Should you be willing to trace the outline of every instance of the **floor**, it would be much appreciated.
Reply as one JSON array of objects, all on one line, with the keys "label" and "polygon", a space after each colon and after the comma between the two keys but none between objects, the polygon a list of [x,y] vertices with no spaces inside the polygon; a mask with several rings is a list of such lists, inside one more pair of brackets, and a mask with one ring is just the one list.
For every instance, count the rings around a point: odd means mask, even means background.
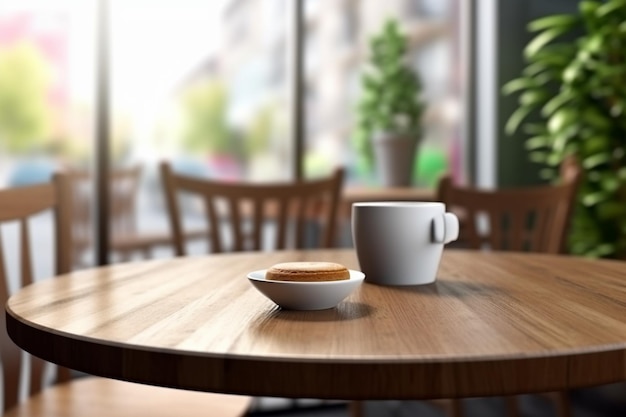
[{"label": "floor", "polygon": [[[626,417],[626,390],[623,384],[578,391],[571,394],[572,417]],[[258,406],[249,413],[249,417],[349,417],[347,405],[341,402],[327,403],[308,403],[299,400],[295,403],[291,400],[288,405],[260,410]],[[443,410],[428,402],[414,401],[367,401],[365,405],[365,417],[448,417]],[[463,417],[507,417],[504,400],[500,398],[477,398],[463,400]],[[519,417],[557,417],[552,403],[546,398],[535,395],[519,396]]]}]

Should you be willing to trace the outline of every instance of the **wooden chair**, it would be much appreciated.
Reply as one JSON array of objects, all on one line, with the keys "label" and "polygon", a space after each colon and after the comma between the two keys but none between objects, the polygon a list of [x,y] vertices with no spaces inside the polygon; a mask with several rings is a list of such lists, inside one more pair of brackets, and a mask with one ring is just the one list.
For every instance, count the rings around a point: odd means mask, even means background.
[{"label": "wooden chair", "polygon": [[[125,168],[119,168],[112,171],[109,178],[110,190],[110,250],[122,260],[129,260],[134,254],[139,253],[145,258],[149,258],[153,249],[160,247],[172,247],[173,238],[169,232],[139,232],[137,224],[136,208],[142,169],[138,165]],[[73,228],[72,226],[75,265],[85,265],[82,261],[92,244],[93,224],[91,212],[91,206],[94,194],[92,173],[84,171],[71,170],[67,172],[72,184],[73,218]],[[206,236],[206,231],[194,230],[186,234],[185,238],[192,239]]]},{"label": "wooden chair", "polygon": [[571,162],[566,162],[561,168],[561,184],[489,191],[456,186],[449,177],[444,177],[440,180],[437,193],[439,201],[445,202],[447,210],[457,211],[461,218],[460,241],[464,242],[469,248],[550,253],[564,253],[570,220],[580,176],[580,170]]},{"label": "wooden chair", "polygon": [[[182,214],[179,198],[184,193],[200,196],[204,203],[204,209],[209,229],[206,237],[209,241],[211,252],[218,253],[231,251],[262,250],[271,237],[268,227],[274,225],[273,249],[314,247],[327,248],[334,247],[343,178],[343,169],[337,169],[331,177],[312,181],[267,184],[227,182],[206,179],[175,173],[168,162],[162,162],[160,168],[167,204],[176,255],[183,256],[187,253],[184,237]],[[320,227],[319,236],[309,236],[312,234],[311,225]]]},{"label": "wooden chair", "polygon": [[[52,416],[179,416],[243,416],[252,400],[248,397],[196,392],[149,386],[90,376],[72,379],[68,368],[58,368],[55,383],[46,383],[44,370],[50,365],[39,359],[28,355],[27,359],[30,363],[30,371],[27,377],[28,398],[20,399],[22,352],[10,339],[6,331],[6,320],[3,312],[0,321],[0,350],[3,372],[3,408],[5,417],[27,416],[31,417]],[[0,241],[0,301],[5,304],[9,296],[10,288],[27,285],[33,282],[33,265],[31,241],[35,234],[43,231],[38,227],[31,236],[30,224],[34,216],[49,212],[53,213],[56,254],[56,274],[64,274],[70,271],[72,259],[71,248],[71,187],[66,175],[57,175],[52,183],[19,188],[0,190],[0,226],[7,222],[19,225],[18,233],[20,237],[18,268],[20,277],[9,279],[6,268],[8,261]],[[37,254],[34,260],[40,259],[41,248],[37,248]]]},{"label": "wooden chair", "polygon": [[[567,236],[581,173],[580,168],[573,158],[567,158],[560,168],[560,181],[558,185],[550,185],[488,191],[454,185],[450,177],[444,177],[440,180],[437,192],[438,200],[446,203],[446,209],[458,213],[461,220],[459,242],[467,248],[480,249],[538,252],[555,254],[566,253]],[[554,402],[558,415],[562,417],[570,416],[569,400],[566,392],[544,393]],[[507,407],[510,417],[519,415],[516,397],[507,397]],[[455,406],[454,410],[460,410],[460,406]]]},{"label": "wooden chair", "polygon": [[[337,215],[344,170],[338,169],[330,178],[300,182],[265,184],[220,182],[174,173],[168,162],[162,162],[161,173],[164,186],[176,254],[182,257],[186,252],[183,240],[183,231],[181,211],[177,199],[182,191],[200,196],[203,200],[209,227],[209,237],[212,252],[218,253],[228,251],[261,250],[269,235],[268,226],[274,225],[275,235],[272,249],[278,249],[312,247],[331,247],[335,244]],[[311,221],[319,223],[322,228],[320,239],[314,238],[307,241],[307,226]]]}]

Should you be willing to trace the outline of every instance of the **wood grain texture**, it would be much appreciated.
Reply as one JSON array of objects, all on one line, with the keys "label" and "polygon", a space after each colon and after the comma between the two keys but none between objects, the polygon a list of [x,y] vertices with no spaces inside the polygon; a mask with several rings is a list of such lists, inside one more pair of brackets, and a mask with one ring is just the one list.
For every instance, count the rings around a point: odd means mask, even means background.
[{"label": "wood grain texture", "polygon": [[[31,417],[56,416],[161,416],[170,415],[236,417],[245,414],[251,402],[251,397],[200,393],[127,383],[104,378],[83,378],[71,380],[69,370],[62,367],[57,369],[57,385],[43,386],[44,363],[40,358],[26,356],[10,339],[5,329],[5,314],[0,319],[0,351],[3,393],[2,409],[4,417],[27,416]],[[0,243],[0,301],[5,304],[16,282],[18,288],[33,284],[33,269],[41,254],[41,247],[33,245],[40,230],[28,227],[30,217],[43,211],[53,211],[56,260],[55,271],[58,276],[70,272],[72,250],[71,241],[71,181],[67,175],[56,174],[52,183],[0,190],[0,233],[5,222],[19,221],[18,241],[13,243],[19,247],[18,259],[5,259],[5,253]],[[5,266],[11,262],[19,265],[18,276],[9,277]],[[22,374],[23,359],[28,360],[30,372]],[[29,396],[21,399],[20,388],[26,386]]]},{"label": "wood grain texture", "polygon": [[105,417],[136,417],[140,416],[161,417],[183,416],[188,417],[240,417],[245,415],[251,400],[247,397],[178,390],[124,382],[105,378],[83,377],[68,383],[54,385],[29,398],[27,402],[6,412],[2,417],[70,417],[74,416]]},{"label": "wood grain texture", "polygon": [[[464,248],[553,253],[567,253],[567,238],[578,187],[581,175],[581,168],[574,157],[570,156],[561,164],[559,183],[529,187],[487,190],[455,185],[451,176],[445,176],[439,180],[436,198],[446,204],[446,209],[455,213],[460,219],[460,234],[455,246]],[[547,395],[555,402],[559,417],[570,417],[567,392],[560,392]],[[514,398],[509,396],[509,414],[513,416],[517,415]]]},{"label": "wood grain texture", "polygon": [[[32,249],[29,222],[33,216],[46,211],[53,211],[55,218],[55,244],[58,249],[56,259],[55,274],[63,274],[69,270],[69,243],[68,236],[69,225],[67,217],[60,213],[65,212],[66,203],[63,198],[67,185],[67,179],[63,176],[55,176],[54,182],[29,186],[0,190],[0,238],[4,229],[4,223],[18,222],[19,230],[17,235],[18,259],[13,260],[7,259],[4,247],[0,243],[0,301],[6,302],[10,293],[9,277],[6,265],[14,262],[19,265],[18,276],[12,277],[19,287],[33,284],[33,265],[36,255]],[[23,361],[22,351],[11,342],[4,330],[5,324],[4,317],[0,319],[0,357],[2,362],[3,394],[3,410],[16,406],[19,400],[19,391]],[[44,366],[44,362],[36,358],[30,358],[30,372],[25,375],[29,394],[41,391]],[[60,374],[62,378],[68,374]]]},{"label": "wood grain texture", "polygon": [[[175,252],[177,256],[187,255],[183,237],[183,218],[179,200],[181,193],[191,194],[204,199],[205,213],[209,227],[210,250],[214,253],[250,251],[259,250],[269,244],[276,250],[291,248],[319,247],[330,248],[335,246],[338,207],[344,174],[344,170],[338,167],[330,177],[294,182],[259,183],[219,181],[176,173],[166,160],[159,165],[164,188]],[[319,237],[306,235],[306,225],[312,222],[320,226]],[[267,228],[268,223],[273,225],[275,229],[273,239]]]},{"label": "wood grain texture", "polygon": [[247,272],[287,261],[332,261],[358,270],[353,250],[322,250],[227,254],[132,263],[79,272],[30,286],[11,298],[7,305],[7,327],[16,344],[43,358],[89,373],[139,382],[197,390],[275,396],[356,399],[408,399],[497,395],[565,389],[626,380],[626,284],[626,264],[614,261],[599,261],[552,255],[445,250],[436,284],[416,287],[384,287],[366,283],[334,309],[314,312],[283,311],[254,289],[245,278]]},{"label": "wood grain texture", "polygon": [[581,174],[579,165],[569,157],[561,166],[561,180],[559,184],[489,190],[460,186],[453,183],[451,176],[445,176],[438,182],[437,199],[445,203],[447,210],[457,213],[461,220],[459,242],[466,243],[467,248],[550,253],[566,253],[568,235],[571,218]]}]

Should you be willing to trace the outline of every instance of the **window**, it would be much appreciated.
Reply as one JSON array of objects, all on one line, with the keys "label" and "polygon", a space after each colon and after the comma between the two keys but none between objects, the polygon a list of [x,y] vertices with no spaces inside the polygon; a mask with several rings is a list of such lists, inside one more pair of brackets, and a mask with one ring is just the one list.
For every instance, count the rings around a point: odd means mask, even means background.
[{"label": "window", "polygon": [[[355,121],[355,110],[360,88],[360,76],[366,64],[369,37],[379,30],[388,16],[395,16],[401,23],[410,40],[410,52],[413,67],[422,78],[428,109],[423,121],[425,128],[425,137],[417,158],[414,183],[419,186],[433,187],[440,174],[447,169],[458,147],[458,139],[460,98],[455,90],[458,63],[453,55],[455,45],[453,8],[459,7],[455,1],[443,2],[393,0],[382,2],[374,0],[348,1],[316,0],[315,24],[307,23],[306,43],[307,71],[307,148],[304,156],[307,175],[314,176],[329,171],[336,165],[342,164],[348,167],[348,183],[377,185],[375,173],[358,165],[352,138]],[[420,14],[406,12],[407,8],[420,10]],[[349,44],[337,40],[350,39]]]},{"label": "window", "polygon": [[[0,105],[12,111],[0,111],[0,185],[11,186],[47,180],[53,171],[65,166],[88,171],[93,165],[96,78],[95,57],[98,46],[94,29],[98,25],[97,1],[108,6],[110,113],[110,160],[113,169],[140,167],[140,179],[134,208],[136,233],[169,233],[157,167],[160,160],[170,159],[176,169],[192,174],[230,180],[270,181],[291,178],[293,144],[290,131],[289,75],[290,15],[286,0],[179,0],[172,2],[105,0],[74,2],[66,0],[6,0],[0,3]],[[347,166],[348,184],[376,185],[374,174],[357,166],[352,137],[355,119],[355,105],[360,89],[360,75],[364,67],[368,40],[387,16],[397,16],[410,35],[412,63],[423,79],[430,112],[425,120],[427,136],[419,155],[416,185],[432,186],[437,175],[451,164],[458,146],[457,60],[452,53],[456,43],[451,28],[459,0],[438,1],[416,0],[306,0],[303,5],[305,20],[305,152],[301,157],[307,177],[325,175],[338,165]],[[188,204],[191,222],[202,221],[193,215],[196,203]]]}]

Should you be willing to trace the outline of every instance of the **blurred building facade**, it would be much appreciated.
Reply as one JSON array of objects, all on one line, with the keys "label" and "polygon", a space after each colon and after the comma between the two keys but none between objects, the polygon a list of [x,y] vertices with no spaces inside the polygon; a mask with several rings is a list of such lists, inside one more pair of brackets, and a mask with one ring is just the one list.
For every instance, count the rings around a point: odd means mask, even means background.
[{"label": "blurred building facade", "polygon": [[[459,0],[389,0],[384,2],[373,0],[305,0],[304,4],[305,18],[304,66],[305,76],[305,122],[306,130],[304,164],[307,176],[323,175],[337,165],[354,166],[355,157],[351,139],[355,120],[355,105],[359,92],[360,76],[366,65],[369,41],[372,34],[380,30],[385,20],[389,17],[397,18],[410,41],[410,62],[422,78],[428,110],[424,118],[425,139],[421,164],[430,165],[425,182],[431,185],[435,177],[458,161],[454,153],[461,149],[459,130],[461,109],[460,66],[458,40]],[[229,121],[236,125],[247,126],[260,107],[275,109],[272,116],[277,127],[266,149],[280,161],[289,157],[290,141],[288,137],[288,83],[289,3],[284,0],[248,1],[231,0],[226,3],[221,21],[222,42],[215,57],[217,70],[209,76],[221,78],[229,88]],[[358,182],[372,181],[368,173],[349,169],[351,180]]]}]

